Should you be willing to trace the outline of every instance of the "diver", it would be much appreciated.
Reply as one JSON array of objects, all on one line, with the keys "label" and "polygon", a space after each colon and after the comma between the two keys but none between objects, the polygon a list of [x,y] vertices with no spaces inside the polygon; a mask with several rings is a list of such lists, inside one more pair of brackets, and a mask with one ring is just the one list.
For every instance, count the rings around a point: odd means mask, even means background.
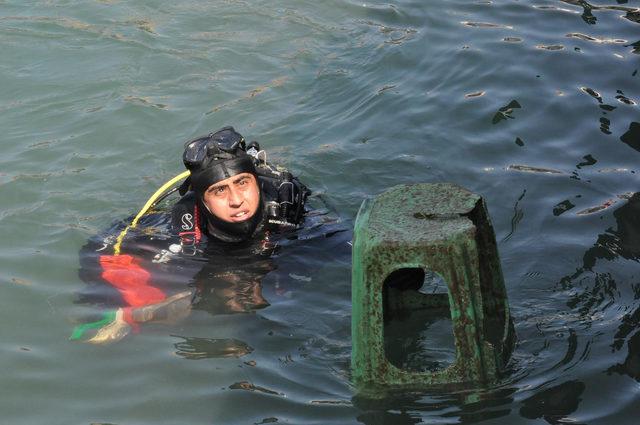
[{"label": "diver", "polygon": [[[271,240],[271,235],[298,229],[304,221],[306,201],[311,192],[292,174],[267,162],[266,155],[257,142],[248,143],[233,127],[225,127],[215,132],[189,141],[184,146],[183,161],[187,170],[163,186],[128,225],[121,224],[109,230],[104,238],[90,241],[82,250],[80,276],[89,285],[77,302],[101,305],[106,310],[99,319],[77,325],[70,338],[95,343],[116,342],[147,321],[173,321],[187,316],[193,306],[216,304],[216,311],[227,313],[250,311],[270,305],[261,294],[261,278],[274,268],[269,259],[276,246]],[[181,196],[168,214],[146,212],[177,190]],[[140,219],[148,228],[141,232],[136,228]],[[179,187],[171,187],[183,180]]]},{"label": "diver", "polygon": [[266,152],[261,151],[257,141],[246,145],[244,138],[231,127],[225,127],[217,132],[186,142],[183,161],[190,174],[179,189],[182,198],[176,205],[172,213],[173,227],[180,234],[183,248],[199,242],[203,234],[225,242],[241,242],[253,238],[261,231],[276,227],[297,227],[303,219],[305,202],[310,192],[300,181],[285,170],[279,170],[266,162]]}]

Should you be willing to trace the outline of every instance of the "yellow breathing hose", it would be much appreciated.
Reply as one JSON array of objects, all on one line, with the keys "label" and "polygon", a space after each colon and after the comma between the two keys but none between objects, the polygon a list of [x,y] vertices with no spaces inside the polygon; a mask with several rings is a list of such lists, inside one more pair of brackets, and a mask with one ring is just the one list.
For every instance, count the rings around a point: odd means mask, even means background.
[{"label": "yellow breathing hose", "polygon": [[190,175],[190,171],[187,170],[171,179],[158,189],[148,200],[140,211],[132,221],[119,235],[114,246],[114,255],[119,255],[122,242],[129,229],[136,227],[139,220],[162,194],[178,182],[186,178]]}]

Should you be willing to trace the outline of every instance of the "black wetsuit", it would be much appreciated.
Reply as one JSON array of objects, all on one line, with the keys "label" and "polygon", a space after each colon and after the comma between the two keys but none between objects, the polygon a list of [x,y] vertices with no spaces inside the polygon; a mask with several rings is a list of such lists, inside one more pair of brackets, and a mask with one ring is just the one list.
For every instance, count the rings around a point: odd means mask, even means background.
[{"label": "black wetsuit", "polygon": [[121,308],[136,310],[160,303],[181,291],[192,291],[192,306],[217,313],[242,312],[264,307],[270,304],[261,296],[261,280],[274,267],[271,257],[277,244],[273,239],[297,229],[303,222],[308,189],[288,173],[275,176],[262,172],[258,177],[261,195],[261,221],[249,239],[239,242],[229,243],[213,234],[202,213],[197,213],[198,206],[203,209],[194,192],[188,192],[172,207],[171,213],[158,211],[147,214],[140,221],[137,228],[129,230],[123,243],[121,255],[112,255],[115,238],[130,220],[116,224],[104,234],[90,239],[80,252],[80,277],[89,284],[79,295],[79,303],[97,305],[108,309]]}]

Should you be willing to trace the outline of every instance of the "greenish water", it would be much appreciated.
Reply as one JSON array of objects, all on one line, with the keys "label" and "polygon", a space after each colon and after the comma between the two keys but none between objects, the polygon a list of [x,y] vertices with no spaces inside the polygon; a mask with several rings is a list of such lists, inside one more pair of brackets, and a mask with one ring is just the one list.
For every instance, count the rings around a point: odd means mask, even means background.
[{"label": "greenish water", "polygon": [[[2,298],[0,313],[0,424],[205,424],[288,423],[292,424],[537,423],[635,424],[640,410],[640,308],[638,200],[627,200],[637,189],[637,163],[640,156],[640,3],[632,0],[446,1],[189,1],[167,2],[0,0],[0,291]],[[350,329],[350,258],[347,251],[314,242],[278,259],[280,267],[262,281],[271,306],[254,314],[216,316],[197,311],[176,325],[154,324],[117,344],[99,347],[68,341],[79,306],[72,301],[84,284],[78,277],[78,251],[87,239],[114,221],[134,213],[159,185],[182,170],[180,157],[183,140],[232,124],[247,138],[259,140],[275,161],[286,165],[316,192],[325,192],[347,225],[351,223],[362,200],[396,184],[424,181],[453,181],[485,196],[493,219],[519,341],[506,379],[495,387],[467,393],[439,391],[405,392],[376,402],[357,397],[349,381]],[[241,340],[254,350],[239,357],[220,356],[215,339]],[[187,341],[201,341],[202,357],[184,355]]]}]

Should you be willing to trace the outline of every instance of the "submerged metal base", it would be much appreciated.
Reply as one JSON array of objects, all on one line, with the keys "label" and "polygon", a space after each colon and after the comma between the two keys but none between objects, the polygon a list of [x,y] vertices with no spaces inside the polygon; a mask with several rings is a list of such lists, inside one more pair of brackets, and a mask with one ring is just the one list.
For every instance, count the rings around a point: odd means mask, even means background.
[{"label": "submerged metal base", "polygon": [[[493,230],[482,198],[455,184],[438,183],[397,186],[362,204],[356,220],[353,245],[352,296],[352,375],[356,383],[362,385],[435,385],[495,382],[512,351],[515,338]],[[417,371],[405,370],[392,364],[386,355],[384,323],[422,308],[450,312],[455,343],[455,359],[448,367],[433,371]],[[446,284],[446,293],[426,294],[419,292],[425,271],[439,274]]]}]

